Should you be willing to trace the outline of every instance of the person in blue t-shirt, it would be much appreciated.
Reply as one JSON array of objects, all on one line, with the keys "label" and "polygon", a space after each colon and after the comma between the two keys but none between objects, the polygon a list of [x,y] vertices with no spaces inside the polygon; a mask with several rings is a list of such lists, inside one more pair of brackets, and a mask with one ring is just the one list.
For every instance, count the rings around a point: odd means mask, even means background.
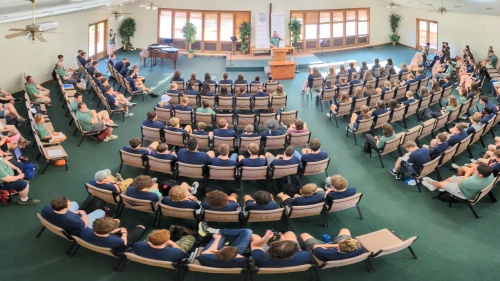
[{"label": "person in blue t-shirt", "polygon": [[[243,256],[244,251],[248,248],[252,234],[252,230],[244,228],[238,229],[215,229],[208,226],[203,220],[199,225],[198,233],[204,238],[208,233],[213,235],[211,240],[205,247],[198,259],[199,263],[205,266],[221,268],[246,267],[249,261],[246,257]],[[225,247],[226,241],[232,240],[229,245]]]},{"label": "person in blue t-shirt", "polygon": [[273,195],[266,191],[258,191],[253,194],[253,197],[249,195],[245,195],[244,197],[245,207],[245,211],[254,210],[273,210],[279,208],[279,206],[274,200]]},{"label": "person in blue t-shirt", "polygon": [[158,184],[156,183],[157,179],[149,176],[143,175],[139,175],[141,176],[136,177],[133,182],[131,186],[126,190],[125,195],[137,199],[144,200],[148,200],[155,203],[159,201],[162,196],[161,192],[158,189]]},{"label": "person in blue t-shirt", "polygon": [[252,137],[259,137],[259,134],[256,132],[254,132],[254,125],[250,124],[247,124],[244,129],[242,133],[242,134],[239,135],[239,138]]},{"label": "person in blue t-shirt", "polygon": [[[117,72],[120,72],[121,70],[124,66],[127,61],[128,63],[128,59],[124,57],[124,58],[121,59],[121,60],[114,63],[114,67]],[[82,65],[84,65],[83,63]]]},{"label": "person in blue t-shirt", "polygon": [[313,183],[309,183],[300,188],[299,194],[294,194],[292,199],[292,194],[286,194],[283,192],[278,193],[277,196],[282,202],[290,206],[298,206],[311,205],[319,203],[324,201],[325,190],[321,189],[317,185]]},{"label": "person in blue t-shirt", "polygon": [[134,77],[136,76],[136,72],[134,71],[129,71],[130,74],[126,77],[126,81],[128,81],[133,92],[137,92],[140,91],[145,92],[153,98],[159,97],[160,96],[156,94],[149,89],[150,88],[145,87],[145,85],[138,85],[137,82]]},{"label": "person in blue t-shirt", "polygon": [[239,196],[235,193],[231,193],[230,195],[218,190],[212,190],[206,194],[206,199],[202,202],[202,206],[204,210],[221,211],[237,211],[240,207],[237,201]]},{"label": "person in blue t-shirt", "polygon": [[205,131],[206,125],[206,123],[201,121],[196,124],[196,128],[197,129],[193,130],[192,134],[196,135],[211,136],[213,135],[213,132],[209,132]]},{"label": "person in blue t-shirt", "polygon": [[51,200],[49,205],[44,206],[41,212],[42,217],[52,224],[65,230],[68,235],[72,235],[79,236],[81,231],[85,228],[92,227],[93,222],[97,219],[105,216],[105,211],[98,209],[88,214],[83,210],[79,210],[79,206],[75,201],[71,201],[66,197],[58,197]]},{"label": "person in blue t-shirt", "polygon": [[123,116],[128,117],[130,117],[134,115],[134,113],[130,113],[128,108],[136,104],[134,104],[129,102],[122,94],[116,95],[113,86],[109,85],[105,85],[105,91],[103,95],[108,103],[111,110],[124,109],[125,115]]},{"label": "person in blue t-shirt", "polygon": [[466,125],[462,123],[457,123],[454,127],[450,129],[450,134],[448,134],[448,138],[447,141],[449,146],[452,147],[456,144],[460,143],[463,140],[468,137],[466,130]]},{"label": "person in blue t-shirt", "polygon": [[228,73],[224,73],[222,76],[223,79],[219,81],[219,84],[227,84],[232,85],[233,83],[233,82],[230,78],[229,80],[229,76]]},{"label": "person in blue t-shirt", "polygon": [[431,141],[429,145],[423,145],[423,147],[429,149],[431,159],[434,159],[439,156],[443,153],[450,147],[447,140],[448,138],[446,134],[444,133],[439,133],[436,137],[435,139],[431,140]]},{"label": "person in blue t-shirt", "polygon": [[[263,237],[256,234],[252,235],[251,250],[252,257],[255,262],[257,267],[274,268],[297,266],[312,263],[312,255],[307,251],[301,250],[295,234],[289,230],[278,237],[277,238],[272,230],[267,230]],[[271,239],[279,239],[279,241],[274,241],[269,244],[269,247],[265,247]]]},{"label": "person in blue t-shirt", "polygon": [[489,106],[484,106],[482,111],[481,113],[477,112],[474,114],[478,114],[482,117],[481,118],[479,122],[482,124],[486,124],[489,121],[495,116],[492,112],[493,112],[492,108]]},{"label": "person in blue t-shirt", "polygon": [[125,252],[131,245],[138,241],[145,231],[145,227],[141,225],[138,225],[133,229],[129,231],[123,227],[119,227],[119,220],[108,217],[105,217],[94,220],[93,229],[87,228],[81,231],[80,236],[83,240],[95,246],[108,248],[112,249],[113,253],[117,254]]},{"label": "person in blue t-shirt", "polygon": [[486,107],[490,107],[492,110],[491,114],[496,115],[497,113],[497,109],[495,105],[490,102],[489,101],[488,97],[484,96],[481,96],[479,103],[483,106],[483,116],[484,114],[484,110]]},{"label": "person in blue t-shirt", "polygon": [[380,68],[380,63],[378,62],[380,62],[378,58],[375,58],[374,60],[374,64],[371,69],[372,74],[373,74],[376,72],[374,71]]},{"label": "person in blue t-shirt", "polygon": [[300,160],[296,157],[294,155],[295,151],[293,147],[292,146],[288,146],[285,150],[284,154],[280,154],[276,156],[276,157],[269,152],[266,152],[265,155],[270,167],[277,166],[286,166],[290,165],[299,164]]},{"label": "person in blue t-shirt", "polygon": [[142,140],[137,137],[133,137],[129,142],[129,146],[125,146],[121,149],[127,152],[136,154],[140,154],[144,156],[150,155],[157,147],[159,143],[157,142],[153,142],[147,147],[141,147],[141,141]]},{"label": "person in blue t-shirt", "polygon": [[408,108],[410,104],[415,102],[416,101],[414,97],[414,93],[411,91],[407,91],[405,95],[406,97],[406,101],[403,102],[403,105]]},{"label": "person in blue t-shirt", "polygon": [[352,75],[352,79],[350,83],[349,83],[350,85],[355,86],[363,83],[362,81],[358,80],[358,75],[357,73],[353,73]]},{"label": "person in blue t-shirt", "polygon": [[242,155],[238,156],[239,167],[240,166],[256,167],[267,166],[267,162],[265,157],[266,156],[262,155],[259,156],[260,148],[258,144],[254,143],[251,143],[247,145],[247,150],[250,155],[250,157],[246,158]]},{"label": "person in blue t-shirt", "polygon": [[175,70],[171,82],[184,82],[184,79],[180,76],[182,76],[182,74],[180,70]]},{"label": "person in blue t-shirt", "polygon": [[173,94],[181,95],[180,91],[176,88],[178,88],[178,84],[174,82],[172,82],[169,87],[169,90],[166,91],[166,93]]},{"label": "person in blue t-shirt", "polygon": [[[394,175],[397,180],[401,179],[403,172],[405,175],[412,174],[418,174],[422,168],[424,164],[428,163],[431,159],[429,150],[425,148],[419,148],[414,141],[408,141],[403,144],[403,146],[408,153],[398,158],[393,168],[389,168],[389,172]],[[402,166],[403,166],[402,162],[406,163],[404,171],[400,171]]]},{"label": "person in blue t-shirt", "polygon": [[173,186],[170,190],[167,196],[163,198],[161,202],[166,205],[177,208],[184,208],[196,210],[200,209],[200,205],[198,200],[194,195],[197,191],[199,184],[198,182],[194,182],[192,186],[189,186],[185,181],[179,185]]},{"label": "person in blue t-shirt", "polygon": [[237,162],[238,154],[236,153],[232,153],[229,157],[229,146],[226,144],[223,144],[219,145],[218,150],[219,156],[215,158],[211,158],[209,164],[210,165],[216,166],[231,167],[235,167],[237,166]]},{"label": "person in blue t-shirt", "polygon": [[324,262],[335,260],[341,260],[351,258],[363,254],[365,250],[358,240],[352,238],[349,230],[343,227],[339,232],[337,236],[329,243],[325,243],[325,242],[315,238],[307,233],[302,233],[300,236],[303,241],[304,241],[306,249],[307,249],[313,253],[315,257]]},{"label": "person in blue t-shirt", "polygon": [[193,246],[196,240],[196,239],[192,234],[184,235],[175,242],[171,240],[171,231],[164,229],[158,229],[152,231],[148,236],[146,241],[141,241],[137,242],[132,245],[132,250],[136,255],[147,258],[157,260],[176,262],[189,257],[188,253]]},{"label": "person in blue t-shirt", "polygon": [[[124,65],[119,72],[123,77],[127,77],[130,76],[129,69],[130,64],[131,65],[129,61],[128,61],[124,63]],[[128,73],[129,75],[127,75]],[[135,77],[134,78],[135,80]]]},{"label": "person in blue t-shirt", "polygon": [[109,58],[108,62],[111,67],[114,67],[114,63],[115,65],[114,61],[116,60],[116,56],[113,52]]},{"label": "person in blue t-shirt", "polygon": [[283,135],[283,133],[280,129],[278,120],[274,119],[269,119],[264,122],[264,130],[261,134],[264,140],[266,136],[276,136]]},{"label": "person in blue t-shirt", "polygon": [[231,129],[228,129],[228,123],[225,118],[220,118],[217,124],[219,128],[220,129],[217,129],[213,130],[213,136],[224,137],[235,137],[237,136],[235,130]]},{"label": "person in blue t-shirt", "polygon": [[156,149],[157,150],[152,151],[150,155],[155,158],[159,159],[168,160],[172,161],[171,165],[172,164],[176,161],[177,157],[176,156],[175,150],[169,151],[168,149],[168,145],[164,143],[160,143]]},{"label": "person in blue t-shirt", "polygon": [[302,155],[297,151],[294,152],[294,156],[301,160],[302,167],[306,167],[304,165],[308,162],[316,162],[321,161],[328,158],[328,154],[327,153],[320,150],[321,144],[320,140],[317,138],[315,138],[311,140],[309,144],[309,148],[303,148],[302,151]]},{"label": "person in blue t-shirt", "polygon": [[198,91],[194,89],[194,83],[192,81],[188,81],[187,83],[186,81],[186,88],[184,92],[184,94],[190,96],[194,96],[198,95]]},{"label": "person in blue t-shirt", "polygon": [[[165,127],[164,123],[160,121],[157,121],[157,115],[155,111],[150,111],[148,112],[147,113],[147,119],[143,120],[144,121],[140,124],[143,126],[151,128],[160,129],[160,130],[164,129]],[[161,135],[161,130],[160,132]]]},{"label": "person in blue t-shirt", "polygon": [[[190,134],[192,133],[192,129],[191,125],[185,125],[182,129],[180,126],[180,122],[179,118],[175,117],[172,117],[168,122],[169,124],[170,125],[165,128],[167,131],[180,132],[181,132],[185,134]],[[167,133],[169,132],[164,132]]]},{"label": "person in blue t-shirt", "polygon": [[353,187],[349,187],[347,179],[340,175],[334,175],[330,177],[327,177],[326,181],[325,190],[325,195],[324,197],[327,204],[330,205],[336,200],[346,198],[352,196],[356,194],[356,189]]},{"label": "person in blue t-shirt", "polygon": [[198,147],[197,138],[189,138],[186,143],[186,148],[182,148],[178,151],[177,156],[178,161],[182,163],[190,164],[195,165],[206,165],[210,162],[211,158],[215,158],[215,153],[212,151],[205,152],[201,152],[197,151]]}]

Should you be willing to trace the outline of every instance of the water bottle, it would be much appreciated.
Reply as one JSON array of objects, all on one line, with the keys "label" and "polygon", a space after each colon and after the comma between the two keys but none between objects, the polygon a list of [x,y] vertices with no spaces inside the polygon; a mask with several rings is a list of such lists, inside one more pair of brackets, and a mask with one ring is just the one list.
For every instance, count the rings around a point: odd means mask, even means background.
[{"label": "water bottle", "polygon": [[326,234],[323,234],[323,242],[325,243],[329,243],[330,241],[330,235]]}]

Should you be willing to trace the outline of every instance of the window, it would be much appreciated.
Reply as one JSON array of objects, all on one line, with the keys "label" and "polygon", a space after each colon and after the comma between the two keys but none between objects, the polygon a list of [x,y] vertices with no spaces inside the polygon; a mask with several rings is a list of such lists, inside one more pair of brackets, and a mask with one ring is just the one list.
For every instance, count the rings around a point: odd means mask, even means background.
[{"label": "window", "polygon": [[[302,21],[304,28],[304,37],[306,41],[304,48],[309,49],[321,48],[326,46],[331,47],[342,47],[354,45],[369,44],[369,32],[370,28],[369,21],[370,8],[361,8],[359,9],[337,10],[303,11],[291,11],[290,15]],[[321,44],[316,44],[320,40]]]},{"label": "window", "polygon": [[[183,39],[183,35],[181,31],[183,26],[184,26],[187,21],[187,12],[177,12],[175,13],[174,28],[174,38],[179,39]],[[162,26],[160,23],[160,27]]]},{"label": "window", "polygon": [[220,17],[220,41],[226,42],[231,41],[230,37],[231,37],[235,34],[234,31],[234,18],[232,13],[222,13]]},{"label": "window", "polygon": [[167,26],[166,24],[162,26],[160,26],[159,31],[159,37],[162,38],[172,38],[172,28],[170,28],[170,27],[172,23],[172,11],[160,11],[160,22],[169,23],[171,23]]}]

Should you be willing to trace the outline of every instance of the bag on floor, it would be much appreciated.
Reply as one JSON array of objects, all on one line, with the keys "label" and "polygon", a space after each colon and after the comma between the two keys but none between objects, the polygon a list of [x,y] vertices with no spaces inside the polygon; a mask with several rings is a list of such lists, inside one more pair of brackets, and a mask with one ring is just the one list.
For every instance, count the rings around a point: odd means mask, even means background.
[{"label": "bag on floor", "polygon": [[24,163],[24,168],[23,166],[22,172],[24,175],[24,179],[27,180],[34,178],[34,177],[37,173],[39,169],[39,167],[38,165],[28,161]]},{"label": "bag on floor", "polygon": [[163,196],[168,196],[170,191],[172,187],[177,185],[176,181],[172,180],[168,180],[160,183],[159,190]]},{"label": "bag on floor", "polygon": [[413,174],[417,174],[416,173],[412,166],[407,164],[407,162],[405,161],[401,161],[401,166],[399,172],[398,172],[400,179],[404,181],[408,179],[411,179]]},{"label": "bag on floor", "polygon": [[93,196],[94,195],[89,195],[83,203],[81,204],[80,209],[85,211],[88,214],[98,209],[104,209],[106,202],[98,198]]},{"label": "bag on floor", "polygon": [[5,190],[0,190],[0,203],[5,204],[9,204],[10,200],[9,192]]},{"label": "bag on floor", "polygon": [[450,193],[446,192],[442,192],[436,197],[441,201],[446,202],[450,203],[448,202],[452,202],[454,201],[453,197]]},{"label": "bag on floor", "polygon": [[105,131],[101,132],[98,136],[99,141],[103,141],[108,135],[108,133],[106,129]]},{"label": "bag on floor", "polygon": [[303,183],[299,175],[288,175],[287,177],[283,178],[282,183],[282,192],[293,198],[295,195],[300,193],[300,190],[303,185]]}]

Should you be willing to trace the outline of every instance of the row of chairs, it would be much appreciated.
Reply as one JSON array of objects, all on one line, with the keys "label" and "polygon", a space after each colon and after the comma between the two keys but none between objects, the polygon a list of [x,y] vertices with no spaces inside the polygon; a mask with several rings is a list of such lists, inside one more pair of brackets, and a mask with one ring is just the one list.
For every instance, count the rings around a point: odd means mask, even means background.
[{"label": "row of chairs", "polygon": [[141,96],[143,102],[144,100],[144,96],[145,92],[144,91],[140,89],[136,91],[133,90],[129,82],[113,67],[107,62],[106,61],[106,66],[108,71],[114,79],[113,86],[118,82],[119,86],[118,90],[119,92],[122,88],[126,90],[125,91],[124,95],[130,95],[131,99],[131,101],[134,97],[138,96]]},{"label": "row of chairs", "polygon": [[[254,83],[234,84],[234,88],[232,84],[209,84],[211,92],[215,94],[220,92],[220,88],[227,87],[228,92],[232,93],[241,88],[245,88],[250,95],[256,94],[259,90],[259,88],[263,88],[264,91],[271,94],[275,92],[277,87],[280,83],[277,81],[271,81],[273,82],[261,83]],[[187,82],[181,81],[171,81],[177,84],[177,90],[183,94],[187,88]],[[196,85],[195,86],[196,89]]]}]

